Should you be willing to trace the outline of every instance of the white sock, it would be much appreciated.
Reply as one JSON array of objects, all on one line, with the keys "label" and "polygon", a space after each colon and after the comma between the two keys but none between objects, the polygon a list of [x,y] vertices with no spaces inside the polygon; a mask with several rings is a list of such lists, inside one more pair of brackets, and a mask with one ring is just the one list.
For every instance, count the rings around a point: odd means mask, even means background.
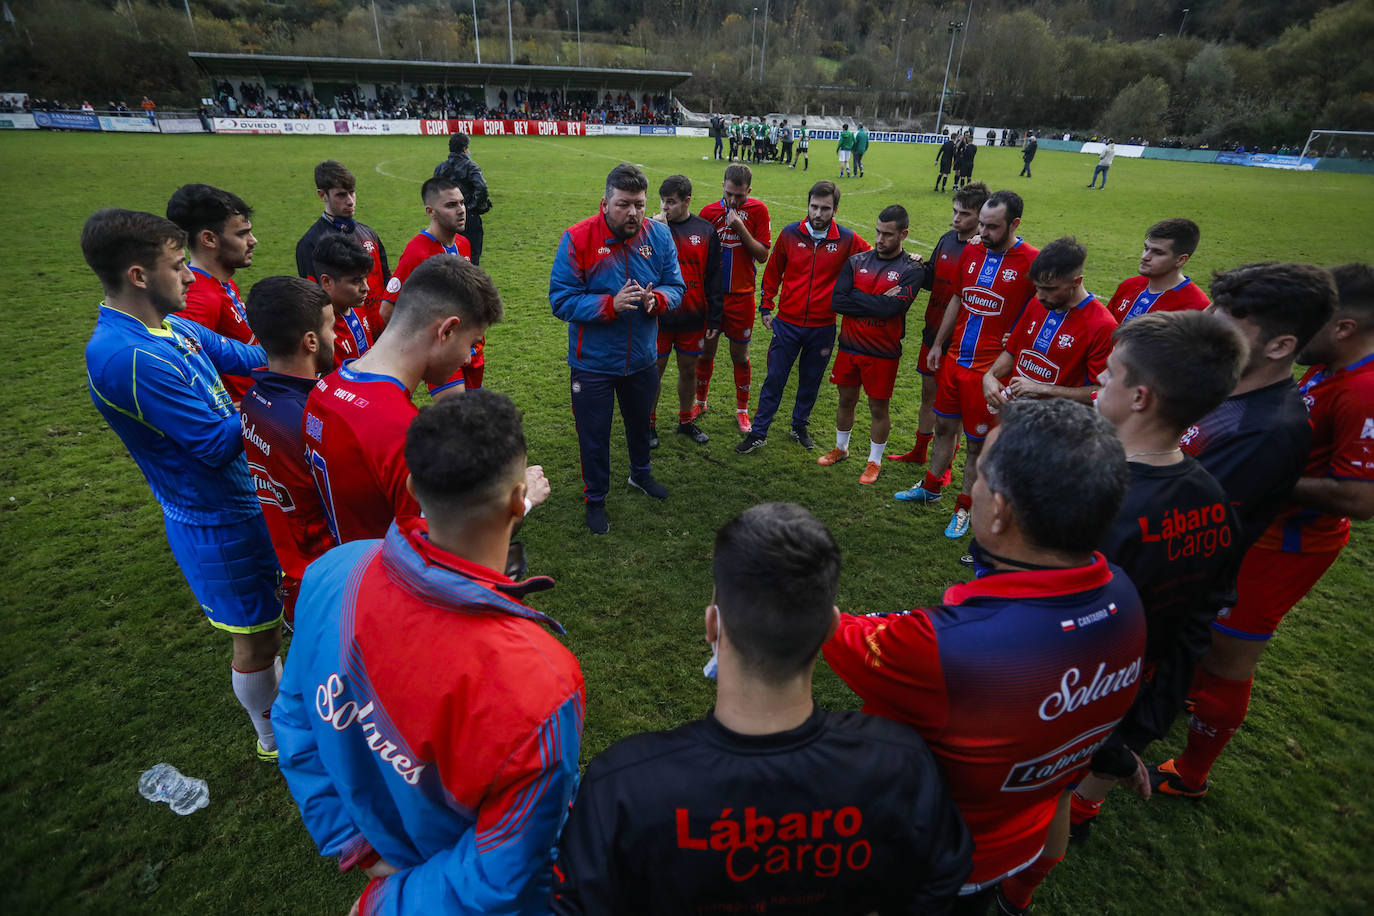
[{"label": "white sock", "polygon": [[869,462],[881,464],[884,453],[887,443],[885,442],[879,443],[871,441],[870,443]]},{"label": "white sock", "polygon": [[231,678],[234,693],[249,715],[263,748],[270,751],[277,749],[270,719],[270,710],[277,693],[282,664],[279,655],[272,665],[252,672],[243,672],[233,667]]},{"label": "white sock", "polygon": [[850,438],[852,430],[836,430],[836,438],[837,448],[847,452],[848,450]]}]

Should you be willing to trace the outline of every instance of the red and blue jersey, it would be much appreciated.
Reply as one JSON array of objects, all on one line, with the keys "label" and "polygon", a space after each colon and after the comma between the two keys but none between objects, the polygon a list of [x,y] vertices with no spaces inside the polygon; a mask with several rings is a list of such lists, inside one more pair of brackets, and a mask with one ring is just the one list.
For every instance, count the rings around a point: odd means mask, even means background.
[{"label": "red and blue jersey", "polygon": [[367,352],[375,341],[377,335],[373,331],[368,315],[359,308],[352,308],[344,312],[336,312],[334,330],[335,336],[334,365],[336,369],[345,362],[357,358]]},{"label": "red and blue jersey", "polygon": [[345,543],[315,562],[306,573],[296,611],[296,634],[272,713],[283,776],[320,851],[347,868],[379,855],[399,871],[369,883],[358,904],[361,914],[505,913],[546,914],[550,909],[554,847],[576,788],[586,689],[577,660],[545,627],[562,633],[562,627],[520,600],[536,583],[520,583],[434,546],[418,526],[388,531],[385,539]]},{"label": "red and blue jersey", "polygon": [[[187,292],[185,309],[177,313],[177,317],[195,322],[225,338],[247,344],[256,344],[257,340],[247,322],[245,307],[235,283],[232,279],[222,282],[200,268],[190,266],[194,279]],[[245,375],[227,375],[221,378],[234,403],[238,403],[254,381]]]},{"label": "red and blue jersey", "polygon": [[1063,310],[1048,310],[1036,296],[1031,299],[1006,344],[1006,351],[1014,356],[1014,373],[1034,382],[1075,388],[1096,385],[1112,349],[1112,335],[1118,325],[1105,307],[1089,293],[1080,303]]},{"label": "red and blue jersey", "polygon": [[404,456],[405,434],[418,411],[407,388],[394,377],[352,370],[350,362],[316,382],[308,398],[302,421],[305,447],[315,485],[335,540],[340,543],[383,536],[395,518],[405,522],[420,517],[419,505],[407,489],[408,470]]},{"label": "red and blue jersey", "polygon": [[1146,627],[1140,600],[1129,579],[1098,553],[1091,564],[1078,568],[995,573],[946,590],[941,606],[898,614],[866,616],[843,614],[837,632],[823,647],[828,664],[864,701],[865,711],[911,725],[921,733],[948,777],[951,792],[975,840],[974,868],[968,885],[981,886],[1028,865],[1041,854],[1061,791],[1080,776],[1134,700],[1142,672]]},{"label": "red and blue jersey", "polygon": [[278,373],[265,369],[255,369],[252,374],[255,384],[242,400],[240,418],[245,454],[274,549],[283,570],[286,610],[290,618],[304,568],[336,544],[314,483],[303,438],[302,419],[308,397],[317,380]]},{"label": "red and blue jersey", "polygon": [[846,261],[834,286],[832,309],[841,316],[838,346],[844,352],[890,359],[901,358],[906,314],[922,284],[925,269],[917,260],[899,252],[896,258],[884,259],[871,250],[853,256]]},{"label": "red and blue jersey", "polygon": [[1206,309],[1210,305],[1210,301],[1204,292],[1187,276],[1176,286],[1159,293],[1153,293],[1148,290],[1149,277],[1138,275],[1124,281],[1119,285],[1108,306],[1108,310],[1119,324],[1148,313]]},{"label": "red and blue jersey", "polygon": [[470,242],[461,235],[456,235],[452,243],[448,245],[441,244],[427,229],[421,231],[408,242],[394,272],[387,283],[381,299],[394,304],[405,281],[417,266],[429,258],[443,253],[460,255],[470,260]]},{"label": "red and blue jersey", "polygon": [[1006,252],[992,252],[981,244],[966,245],[960,257],[957,287],[961,308],[951,339],[950,355],[960,366],[981,373],[989,369],[1004,350],[1003,337],[1015,327],[1026,304],[1035,295],[1030,276],[1030,266],[1040,251],[1019,238]]},{"label": "red and blue jersey", "polygon": [[226,375],[247,376],[254,367],[266,364],[265,351],[221,336],[193,322],[169,315],[158,328],[151,328],[129,314],[103,304],[85,354],[89,388],[94,405],[127,448],[168,519],[185,525],[212,526],[242,522],[261,514],[244,455],[238,414],[221,380]]},{"label": "red and blue jersey", "polygon": [[771,311],[777,302],[777,319],[802,327],[834,326],[835,315],[831,305],[835,284],[848,258],[871,249],[869,243],[852,230],[832,220],[824,237],[818,240],[810,234],[807,221],[789,224],[779,233],[778,242],[771,251],[764,274],[760,311]]},{"label": "red and blue jersey", "polygon": [[[1314,365],[1299,382],[1299,390],[1308,408],[1313,429],[1311,446],[1303,476],[1374,482],[1374,353],[1343,369],[1330,372],[1324,367]],[[1285,506],[1257,543],[1270,550],[1292,553],[1319,553],[1340,550],[1349,542],[1350,519],[1291,505]]]},{"label": "red and blue jersey", "polygon": [[[758,263],[744,246],[737,231],[725,224],[730,207],[722,200],[707,205],[700,211],[700,217],[713,226],[718,234],[722,251],[722,280],[725,293],[754,295],[756,287]],[[764,202],[749,197],[738,212],[742,221],[755,241],[766,247],[770,246],[772,238],[769,212]]]},{"label": "red and blue jersey", "polygon": [[[569,227],[563,234],[551,268],[549,298],[554,316],[568,323],[568,364],[575,369],[619,376],[631,375],[657,363],[658,316],[678,308],[685,290],[673,237],[668,227],[652,219],[645,219],[637,235],[626,241],[612,233],[602,212]],[[612,300],[631,278],[642,287],[652,286],[657,305],[651,315],[637,307],[617,314]]]},{"label": "red and blue jersey", "polygon": [[722,253],[719,239],[711,224],[699,217],[690,215],[683,221],[667,224],[673,236],[685,289],[679,308],[659,316],[659,328],[664,331],[684,331],[720,328],[723,314]]}]

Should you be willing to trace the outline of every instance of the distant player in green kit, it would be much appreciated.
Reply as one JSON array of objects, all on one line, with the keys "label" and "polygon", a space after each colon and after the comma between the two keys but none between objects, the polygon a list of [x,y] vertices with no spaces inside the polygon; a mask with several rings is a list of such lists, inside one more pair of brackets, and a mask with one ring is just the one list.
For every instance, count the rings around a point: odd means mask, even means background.
[{"label": "distant player in green kit", "polygon": [[855,140],[854,134],[849,129],[849,125],[844,123],[840,134],[837,147],[840,166],[839,177],[843,178],[850,174],[850,162]]},{"label": "distant player in green kit", "polygon": [[[802,119],[799,127],[796,133],[797,153],[797,158],[803,160],[803,171],[809,170],[809,142],[810,136],[809,131],[806,125],[806,120]],[[790,163],[793,169],[796,165],[796,158]]]}]

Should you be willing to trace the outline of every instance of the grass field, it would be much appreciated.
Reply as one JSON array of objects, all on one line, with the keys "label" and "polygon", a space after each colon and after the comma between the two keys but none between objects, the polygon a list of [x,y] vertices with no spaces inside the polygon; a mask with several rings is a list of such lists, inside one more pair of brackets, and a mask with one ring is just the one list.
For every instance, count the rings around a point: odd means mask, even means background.
[{"label": "grass field", "polygon": [[[102,205],[162,211],[173,188],[190,180],[232,188],[255,206],[256,264],[237,278],[244,292],[260,277],[294,272],[293,245],[318,212],[310,170],[321,158],[340,157],[359,177],[359,216],[381,233],[393,262],[424,223],[417,187],[447,150],[442,138],[156,137],[43,133],[0,136],[0,173],[9,176],[0,229],[0,291],[8,337],[0,370],[5,456],[0,471],[0,597],[5,635],[0,677],[0,816],[10,877],[0,884],[0,909],[7,913],[344,913],[364,883],[318,856],[276,771],[255,761],[245,716],[228,689],[228,641],[205,623],[168,551],[157,506],[122,445],[93,411],[81,357],[101,294],[77,247],[82,220]],[[533,569],[560,582],[533,603],[564,623],[589,685],[583,763],[618,737],[700,717],[712,702],[700,616],[709,596],[712,533],[728,517],[760,500],[799,500],[829,524],[846,552],[839,601],[847,611],[896,610],[936,600],[946,585],[965,579],[957,546],[941,537],[949,504],[924,511],[892,500],[920,471],[889,463],[876,487],[859,487],[854,460],[828,470],[781,435],[752,456],[736,456],[729,410],[706,417],[707,447],[666,434],[654,470],[673,495],[661,505],[629,491],[619,429],[612,435],[611,535],[595,539],[584,531],[565,362],[566,331],[546,304],[549,264],[562,228],[594,212],[606,171],[621,158],[643,164],[652,184],[676,171],[694,179],[699,208],[719,191],[720,163],[703,161],[710,140],[475,138],[472,149],[493,190],[484,261],[505,297],[508,319],[489,334],[487,386],[510,394],[525,412],[531,459],[545,466],[554,494],[523,531]],[[1352,546],[1289,619],[1260,668],[1250,718],[1213,773],[1214,790],[1201,805],[1114,796],[1088,847],[1073,853],[1037,897],[1040,913],[1367,913],[1374,891],[1368,859],[1374,848],[1374,667],[1368,665],[1374,528],[1357,525]],[[1093,157],[1042,151],[1026,181],[1016,150],[981,150],[976,177],[1026,197],[1022,235],[1037,245],[1071,232],[1088,245],[1088,287],[1104,298],[1135,269],[1145,227],[1165,216],[1192,216],[1204,230],[1190,273],[1204,284],[1212,269],[1272,258],[1331,264],[1372,257],[1374,183],[1368,177],[1117,159],[1108,191],[1085,191]],[[871,238],[876,212],[895,201],[912,211],[912,249],[924,254],[948,225],[949,197],[931,193],[933,147],[872,147],[866,179],[844,181],[839,218]],[[802,217],[809,182],[834,175],[829,144],[817,144],[810,173],[762,165],[753,184],[778,226]],[[210,808],[181,819],[136,794],[138,773],[162,760],[210,782]],[[919,387],[913,365],[904,365],[894,403],[893,446],[907,447],[914,435]],[[829,707],[857,707],[857,700],[821,663],[816,694]],[[823,448],[833,435],[834,389],[824,385],[811,428]],[[722,351],[712,400],[726,406],[730,369]],[[753,346],[757,392],[768,337],[762,330]],[[862,449],[868,426],[861,412],[854,439]],[[1157,758],[1181,745],[1182,724]]]}]

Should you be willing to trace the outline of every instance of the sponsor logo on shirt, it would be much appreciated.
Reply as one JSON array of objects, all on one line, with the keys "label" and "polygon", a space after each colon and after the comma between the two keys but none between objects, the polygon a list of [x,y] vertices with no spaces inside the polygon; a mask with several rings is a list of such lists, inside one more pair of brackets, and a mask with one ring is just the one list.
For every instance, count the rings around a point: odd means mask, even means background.
[{"label": "sponsor logo on shirt", "polygon": [[251,424],[245,415],[240,414],[241,433],[244,439],[248,441],[262,452],[264,456],[270,456],[271,450],[271,445],[257,434],[255,424]]},{"label": "sponsor logo on shirt", "polygon": [[[1137,657],[1130,665],[1111,672],[1107,671],[1105,662],[1099,664],[1090,682],[1083,684],[1084,676],[1078,667],[1069,668],[1062,676],[1058,690],[1045,697],[1038,709],[1038,716],[1045,721],[1054,721],[1067,712],[1074,712],[1090,704],[1136,684],[1141,674],[1141,658]],[[1115,614],[1114,605],[1076,620],[1078,626],[1086,626]]]},{"label": "sponsor logo on shirt", "polygon": [[1152,530],[1149,517],[1140,517],[1136,520],[1141,529],[1141,543],[1164,543],[1170,561],[1191,556],[1211,557],[1219,547],[1230,548],[1232,541],[1232,531],[1227,522],[1226,507],[1221,503],[1184,512],[1174,508],[1163,513]]},{"label": "sponsor logo on shirt", "polygon": [[597,255],[606,255],[610,253],[609,247],[603,245],[597,249]]},{"label": "sponsor logo on shirt", "polygon": [[1054,384],[1058,379],[1060,369],[1057,364],[1035,350],[1025,349],[1018,354],[1016,366],[1018,373],[1028,378],[1048,384]]},{"label": "sponsor logo on shirt", "polygon": [[772,875],[791,872],[823,878],[834,877],[843,869],[856,872],[865,869],[871,861],[872,849],[868,839],[854,839],[861,831],[864,816],[858,807],[848,806],[842,808],[788,813],[773,817],[759,814],[756,808],[747,806],[740,815],[726,807],[704,832],[693,834],[691,812],[685,808],[675,808],[676,843],[679,849],[703,852],[708,850],[723,853],[726,874],[733,882],[746,882],[762,872]]},{"label": "sponsor logo on shirt", "polygon": [[368,748],[384,762],[389,764],[411,786],[417,785],[426,765],[414,761],[400,752],[401,748],[394,742],[383,736],[376,723],[369,721],[375,710],[375,704],[370,701],[360,706],[354,699],[337,703],[345,688],[344,680],[336,673],[331,673],[324,684],[318,685],[316,693],[316,713],[336,731],[343,732],[356,724],[361,730]]},{"label": "sponsor logo on shirt", "polygon": [[249,462],[249,469],[256,488],[257,497],[260,503],[278,506],[284,512],[293,512],[296,507],[290,491],[272,477],[266,468],[261,465]]},{"label": "sponsor logo on shirt", "polygon": [[998,293],[978,287],[965,287],[962,291],[962,299],[965,305],[971,313],[984,316],[996,316],[1001,314],[1004,306],[1004,297]]},{"label": "sponsor logo on shirt", "polygon": [[1114,722],[1093,729],[1040,757],[1018,763],[1012,766],[1003,784],[1002,791],[1030,791],[1052,784],[1065,773],[1077,769],[1087,763],[1095,752],[1105,743],[1115,726]]}]

